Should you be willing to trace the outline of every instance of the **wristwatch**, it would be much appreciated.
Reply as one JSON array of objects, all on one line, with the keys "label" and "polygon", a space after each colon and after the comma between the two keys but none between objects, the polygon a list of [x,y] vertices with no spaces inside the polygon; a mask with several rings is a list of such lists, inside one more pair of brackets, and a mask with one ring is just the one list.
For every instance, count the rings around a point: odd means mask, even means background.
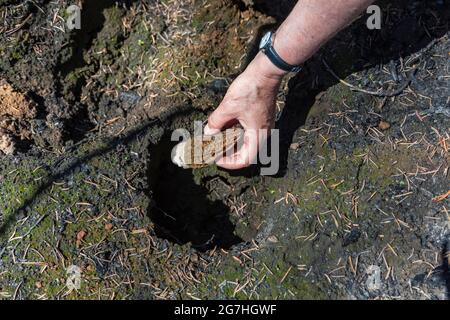
[{"label": "wristwatch", "polygon": [[269,59],[275,66],[284,71],[289,72],[298,72],[303,68],[299,65],[292,65],[283,60],[276,51],[273,46],[274,36],[274,32],[269,31],[262,37],[259,48],[263,52],[264,52]]}]

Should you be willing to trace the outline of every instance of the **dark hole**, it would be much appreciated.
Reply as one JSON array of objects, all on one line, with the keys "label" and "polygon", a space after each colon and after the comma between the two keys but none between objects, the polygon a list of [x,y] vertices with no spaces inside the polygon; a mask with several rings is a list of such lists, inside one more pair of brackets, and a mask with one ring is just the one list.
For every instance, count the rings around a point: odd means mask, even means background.
[{"label": "dark hole", "polygon": [[171,150],[176,143],[171,141],[169,137],[164,137],[161,142],[150,148],[150,162],[149,177],[151,188],[152,204],[149,209],[149,215],[155,225],[155,231],[158,236],[174,243],[181,244],[191,243],[192,247],[200,251],[205,251],[217,247],[227,249],[243,241],[233,233],[235,228],[229,217],[230,208],[221,201],[210,199],[210,191],[205,187],[194,182],[193,170],[179,168],[171,162]]},{"label": "dark hole", "polygon": [[448,233],[446,242],[444,246],[442,254],[443,256],[443,263],[442,267],[443,271],[443,277],[446,284],[447,292],[447,298],[450,299],[450,233],[449,235]]}]

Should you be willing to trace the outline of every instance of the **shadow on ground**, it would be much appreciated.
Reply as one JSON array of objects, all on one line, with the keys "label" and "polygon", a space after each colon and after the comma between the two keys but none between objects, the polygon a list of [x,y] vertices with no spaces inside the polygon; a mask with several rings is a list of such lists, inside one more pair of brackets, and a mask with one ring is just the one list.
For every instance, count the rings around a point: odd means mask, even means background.
[{"label": "shadow on ground", "polygon": [[443,274],[443,278],[446,284],[447,292],[447,298],[450,299],[450,233],[447,237],[447,240],[442,252],[443,260],[442,268]]},{"label": "shadow on ground", "polygon": [[153,203],[150,207],[148,213],[155,226],[156,236],[180,244],[191,243],[193,247],[200,251],[205,251],[217,247],[227,249],[243,241],[234,234],[235,225],[229,219],[230,208],[221,201],[215,200],[210,200],[208,196],[211,192],[205,186],[199,185],[194,181],[193,171],[180,168],[171,162],[170,154],[175,142],[170,141],[170,136],[166,136],[156,145],[150,147],[150,153],[152,157],[148,174]]},{"label": "shadow on ground", "polygon": [[[16,221],[18,214],[34,206],[42,195],[49,189],[52,187],[54,182],[62,180],[84,164],[94,159],[110,152],[115,151],[117,146],[121,144],[126,144],[146,134],[150,128],[156,124],[158,120],[150,120],[139,127],[131,131],[124,136],[111,139],[102,147],[91,152],[68,163],[60,164],[63,163],[66,157],[65,155],[61,156],[52,166],[55,172],[45,179],[45,180],[30,197],[24,200],[22,205],[14,210],[3,222],[0,226],[0,237],[4,237],[6,232],[9,230]],[[71,150],[78,145],[75,145],[71,148],[65,151],[67,152],[73,151]],[[0,259],[3,252],[0,248]]]},{"label": "shadow on ground", "polygon": [[[324,64],[325,59],[339,78],[344,79],[354,73],[374,67],[389,64],[389,70],[396,85],[383,89],[379,97],[387,97],[400,94],[410,83],[414,81],[414,72],[404,72],[403,68],[398,61],[412,54],[416,54],[416,61],[408,61],[420,66],[422,54],[432,46],[435,41],[443,36],[449,31],[450,11],[450,4],[438,1],[415,1],[401,0],[394,3],[384,0],[375,2],[383,10],[381,30],[369,30],[366,26],[367,15],[363,14],[361,18],[327,44],[323,49],[307,62],[301,72],[290,80],[284,108],[278,119],[276,126],[280,129],[280,170],[278,176],[282,178],[286,174],[288,152],[295,132],[305,124],[308,115],[322,92],[339,83],[338,79],[330,74]],[[258,51],[259,40],[266,30],[273,29],[284,20],[297,2],[292,0],[282,0],[275,4],[271,1],[263,0],[254,0],[253,8],[276,19],[276,24],[265,26],[260,29],[251,50],[247,64]],[[246,1],[235,1],[242,5]]]}]

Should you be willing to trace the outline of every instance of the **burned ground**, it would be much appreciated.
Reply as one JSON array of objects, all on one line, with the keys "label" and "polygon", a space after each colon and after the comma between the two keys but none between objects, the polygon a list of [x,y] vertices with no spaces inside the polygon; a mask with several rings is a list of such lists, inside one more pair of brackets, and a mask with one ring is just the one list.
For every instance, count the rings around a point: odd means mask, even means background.
[{"label": "burned ground", "polygon": [[[382,1],[383,29],[367,30],[364,17],[340,34],[307,63],[303,72],[284,83],[277,103],[279,110],[277,125],[281,131],[281,170],[276,177],[260,177],[257,167],[231,173],[214,167],[192,170],[176,169],[169,161],[171,130],[180,127],[191,129],[193,120],[205,120],[224,94],[228,85],[251,57],[262,31],[280,22],[294,1],[280,1],[276,6],[267,1],[103,1],[79,1],[83,3],[82,30],[67,30],[64,17],[69,1],[20,1],[4,0],[0,2],[0,81],[0,116],[9,122],[2,132],[23,145],[10,151],[0,155],[0,298],[76,299],[274,298],[417,299],[446,299],[449,291],[448,251],[449,233],[449,68],[450,43],[448,38],[449,4],[441,1]],[[82,287],[75,292],[66,288],[67,270],[72,264],[82,269]],[[29,109],[6,111],[10,101]]]}]

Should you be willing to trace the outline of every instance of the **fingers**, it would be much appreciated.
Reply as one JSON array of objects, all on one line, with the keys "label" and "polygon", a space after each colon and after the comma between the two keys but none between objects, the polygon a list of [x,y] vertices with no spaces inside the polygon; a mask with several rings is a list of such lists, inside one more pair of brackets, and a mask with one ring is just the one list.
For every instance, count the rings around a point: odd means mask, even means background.
[{"label": "fingers", "polygon": [[257,156],[259,144],[258,134],[258,130],[250,129],[245,131],[244,138],[244,142],[241,148],[231,155],[223,157],[216,162],[217,165],[223,168],[233,170],[244,168],[255,162]]},{"label": "fingers", "polygon": [[208,124],[205,126],[204,133],[207,135],[211,135],[219,133],[223,129],[233,125],[237,122],[236,116],[234,113],[227,111],[225,105],[222,104],[211,114],[208,120]]},{"label": "fingers", "polygon": [[217,134],[221,131],[220,129],[216,129],[210,128],[209,124],[207,124],[204,128],[204,134],[207,135],[213,135]]}]

